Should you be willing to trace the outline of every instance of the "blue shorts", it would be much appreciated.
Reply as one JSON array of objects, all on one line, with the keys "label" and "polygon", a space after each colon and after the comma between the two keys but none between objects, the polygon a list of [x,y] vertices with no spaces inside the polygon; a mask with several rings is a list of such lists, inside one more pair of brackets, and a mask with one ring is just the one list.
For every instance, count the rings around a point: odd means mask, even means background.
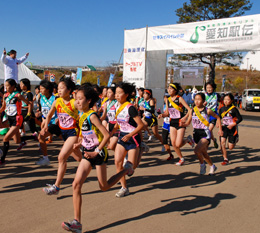
[{"label": "blue shorts", "polygon": [[126,133],[120,132],[118,140],[118,144],[122,145],[125,149],[127,151],[132,150],[130,149],[134,149],[140,146],[141,140],[140,135],[138,134],[135,135],[130,138],[129,141],[125,142],[121,140],[125,135],[129,134],[130,133]]},{"label": "blue shorts", "polygon": [[78,136],[78,129],[76,128],[72,129],[66,130],[61,129],[61,132],[63,140],[65,141],[70,137],[74,136]]}]

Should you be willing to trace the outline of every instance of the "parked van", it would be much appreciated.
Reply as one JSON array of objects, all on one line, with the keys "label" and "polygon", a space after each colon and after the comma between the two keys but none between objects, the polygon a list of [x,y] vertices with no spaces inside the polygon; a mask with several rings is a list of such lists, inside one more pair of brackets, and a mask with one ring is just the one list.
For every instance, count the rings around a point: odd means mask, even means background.
[{"label": "parked van", "polygon": [[242,109],[247,110],[252,110],[257,109],[255,110],[260,110],[260,89],[246,89],[243,91],[242,100]]}]

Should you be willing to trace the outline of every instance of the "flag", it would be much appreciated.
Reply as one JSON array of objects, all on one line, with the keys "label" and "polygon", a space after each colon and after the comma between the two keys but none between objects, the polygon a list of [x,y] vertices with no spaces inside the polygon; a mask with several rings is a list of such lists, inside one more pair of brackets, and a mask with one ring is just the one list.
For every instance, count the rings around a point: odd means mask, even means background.
[{"label": "flag", "polygon": [[110,75],[108,83],[108,87],[110,87],[113,81],[115,75],[111,73],[110,74]]},{"label": "flag", "polygon": [[82,68],[77,68],[77,75],[76,84],[81,85],[82,77]]},{"label": "flag", "polygon": [[55,74],[52,74],[51,72],[50,77],[50,82],[55,82]]}]

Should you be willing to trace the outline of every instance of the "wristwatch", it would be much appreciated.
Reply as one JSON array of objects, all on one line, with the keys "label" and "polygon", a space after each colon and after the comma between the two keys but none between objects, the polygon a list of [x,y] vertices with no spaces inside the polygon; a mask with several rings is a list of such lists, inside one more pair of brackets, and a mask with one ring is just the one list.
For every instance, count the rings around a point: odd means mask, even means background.
[{"label": "wristwatch", "polygon": [[95,152],[99,152],[97,153],[102,157],[104,157],[105,156],[103,150],[101,150],[97,147],[95,150]]}]

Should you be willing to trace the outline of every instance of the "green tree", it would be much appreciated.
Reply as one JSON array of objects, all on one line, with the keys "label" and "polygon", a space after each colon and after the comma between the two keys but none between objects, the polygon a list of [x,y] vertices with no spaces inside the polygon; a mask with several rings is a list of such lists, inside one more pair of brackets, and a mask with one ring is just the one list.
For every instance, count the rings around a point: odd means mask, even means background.
[{"label": "green tree", "polygon": [[[190,0],[190,3],[184,2],[183,7],[176,10],[176,14],[179,18],[178,23],[184,23],[201,21],[233,17],[244,15],[246,11],[249,11],[252,7],[252,3],[248,0]],[[223,61],[227,64],[232,64],[228,61],[235,56],[241,57],[241,53],[209,53],[211,54],[189,55],[185,55],[188,56],[188,60],[191,59],[198,59],[202,62],[209,65],[210,69],[209,78],[214,81],[215,79],[215,69],[216,63]]]}]

